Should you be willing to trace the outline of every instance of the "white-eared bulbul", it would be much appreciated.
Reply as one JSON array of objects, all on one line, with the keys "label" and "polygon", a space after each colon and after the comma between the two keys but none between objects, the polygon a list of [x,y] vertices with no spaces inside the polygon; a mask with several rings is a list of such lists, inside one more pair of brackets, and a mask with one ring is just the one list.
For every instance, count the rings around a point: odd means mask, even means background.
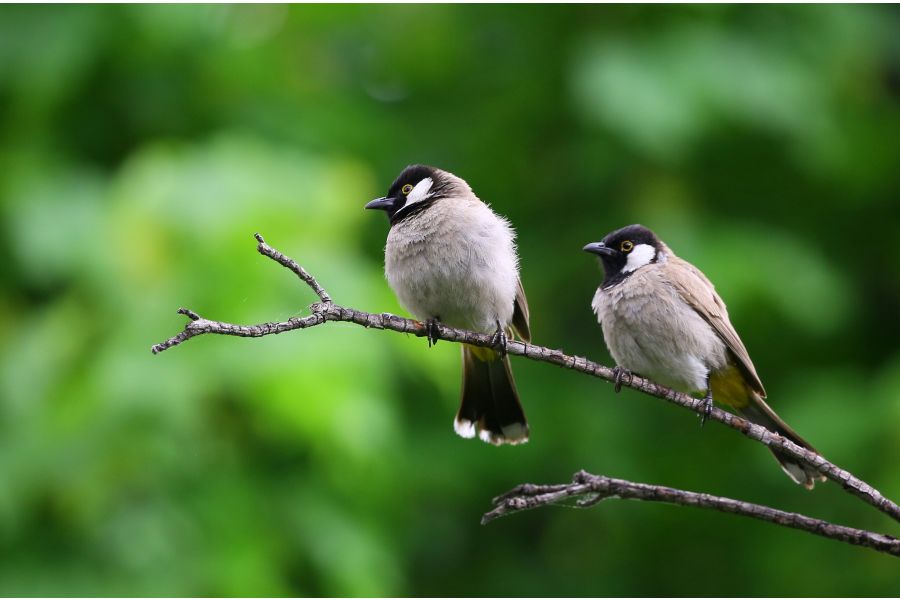
[{"label": "white-eared bulbul", "polygon": [[[804,448],[816,451],[781,419],[765,402],[766,393],[744,345],[730,322],[726,307],[713,285],[699,269],[675,255],[651,230],[639,225],[631,225],[608,234],[602,241],[585,245],[584,250],[600,256],[605,276],[593,299],[592,306],[601,325],[607,346],[618,367],[641,375],[670,388],[690,394],[703,394],[710,411],[713,399],[733,408],[743,417],[783,436]],[[784,471],[797,483],[811,490],[815,481],[825,479],[817,470],[773,449]]]},{"label": "white-eared bulbul", "polygon": [[507,220],[495,213],[475,195],[464,180],[446,171],[423,165],[413,165],[404,169],[392,184],[386,196],[369,202],[365,208],[385,210],[390,223],[385,252],[385,273],[389,284],[404,307],[431,328],[437,323],[478,332],[497,334],[498,349],[463,345],[463,376],[461,405],[454,423],[455,432],[465,438],[477,437],[491,444],[517,444],[528,440],[529,430],[513,379],[508,358],[503,350],[507,333],[515,332],[524,341],[530,340],[528,306],[519,276],[513,229]]}]

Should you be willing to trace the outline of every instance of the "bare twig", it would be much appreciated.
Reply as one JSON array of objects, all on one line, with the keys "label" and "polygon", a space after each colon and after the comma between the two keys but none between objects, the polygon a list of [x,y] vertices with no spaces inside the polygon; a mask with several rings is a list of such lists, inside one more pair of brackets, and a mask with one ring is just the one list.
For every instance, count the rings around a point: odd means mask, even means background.
[{"label": "bare twig", "polygon": [[631,499],[705,508],[744,516],[803,531],[831,539],[869,548],[900,557],[900,540],[891,536],[843,526],[799,514],[729,498],[612,478],[580,471],[574,475],[572,483],[559,485],[521,485],[493,500],[494,508],[483,516],[482,524],[507,515],[543,506],[558,504],[568,500],[577,499],[575,506],[582,507],[593,506],[609,498]]},{"label": "bare twig", "polygon": [[[156,354],[199,335],[214,334],[244,337],[259,337],[317,326],[329,321],[350,322],[369,328],[383,329],[423,337],[427,335],[426,324],[386,313],[375,314],[336,305],[318,282],[294,261],[266,244],[260,235],[256,234],[259,252],[291,270],[317,294],[321,302],[309,306],[313,314],[306,317],[248,326],[204,319],[194,312],[183,308],[177,311],[190,319],[182,332],[152,347],[152,352]],[[884,496],[876,489],[847,471],[833,464],[820,455],[801,447],[773,432],[714,406],[708,418],[738,431],[746,436],[782,453],[812,466],[848,492],[900,522],[900,506]],[[567,355],[561,351],[515,340],[508,340],[507,353],[575,370],[615,384],[616,380],[614,370],[582,357]],[[704,401],[659,385],[633,374],[620,384],[698,413],[705,411]],[[440,324],[437,328],[436,337],[443,340],[484,347],[494,347],[494,336],[450,327]]]},{"label": "bare twig", "polygon": [[293,260],[267,244],[259,233],[255,233],[254,236],[258,243],[257,248],[258,252],[272,259],[293,272],[303,281],[310,286],[324,304],[331,304],[332,300],[329,295],[309,273]]}]

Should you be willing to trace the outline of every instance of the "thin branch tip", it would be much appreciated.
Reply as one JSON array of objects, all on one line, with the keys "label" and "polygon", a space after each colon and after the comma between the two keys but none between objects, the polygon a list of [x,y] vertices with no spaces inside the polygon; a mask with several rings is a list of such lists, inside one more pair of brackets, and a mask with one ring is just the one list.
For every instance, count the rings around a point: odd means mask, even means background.
[{"label": "thin branch tip", "polygon": [[183,307],[178,309],[177,313],[187,316],[191,321],[197,321],[201,318],[198,314],[191,310]]},{"label": "thin branch tip", "polygon": [[330,296],[314,277],[295,261],[277,250],[266,244],[261,234],[257,233],[253,235],[258,240],[257,250],[259,253],[273,260],[294,273],[316,293],[322,303],[331,304],[332,302]]}]

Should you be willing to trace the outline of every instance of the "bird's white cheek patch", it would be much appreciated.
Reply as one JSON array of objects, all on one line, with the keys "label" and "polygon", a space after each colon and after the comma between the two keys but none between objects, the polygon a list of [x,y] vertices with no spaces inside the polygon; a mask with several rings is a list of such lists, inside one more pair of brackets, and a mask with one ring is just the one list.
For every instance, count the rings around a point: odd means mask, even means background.
[{"label": "bird's white cheek patch", "polygon": [[419,182],[407,196],[406,206],[424,200],[427,196],[433,184],[432,178],[426,177]]},{"label": "bird's white cheek patch", "polygon": [[656,250],[653,246],[646,244],[638,244],[633,249],[628,256],[626,264],[621,271],[626,272],[631,272],[650,263],[655,256]]}]

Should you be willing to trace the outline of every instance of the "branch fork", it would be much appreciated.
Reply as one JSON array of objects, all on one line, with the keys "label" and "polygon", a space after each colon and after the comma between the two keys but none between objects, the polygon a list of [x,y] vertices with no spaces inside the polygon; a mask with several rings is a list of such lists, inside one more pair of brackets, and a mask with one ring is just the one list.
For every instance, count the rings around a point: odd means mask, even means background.
[{"label": "branch fork", "polygon": [[[494,509],[484,515],[483,523],[514,512],[557,503],[567,498],[578,497],[577,507],[592,506],[608,498],[636,499],[694,506],[739,514],[900,556],[900,541],[890,536],[841,526],[801,515],[728,498],[611,478],[580,471],[569,484],[549,485],[524,484],[494,499]],[[311,305],[309,316],[252,325],[241,325],[206,319],[190,309],[180,308],[177,313],[187,316],[189,321],[181,332],[151,347],[152,354],[157,354],[199,335],[212,334],[242,337],[260,337],[321,325],[329,321],[354,323],[367,328],[381,329],[423,337],[430,335],[426,323],[386,313],[374,314],[335,304],[330,296],[317,280],[295,261],[268,245],[261,235],[256,233],[257,251],[291,271],[318,296],[319,301]],[[817,454],[793,443],[780,435],[714,406],[707,417],[739,432],[749,438],[812,466],[843,489],[900,523],[900,507],[869,484]],[[558,350],[510,339],[507,344],[507,353],[563,367],[602,379],[618,387],[627,387],[703,415],[708,410],[705,401],[667,388],[634,374],[624,378],[615,370],[582,357],[568,355]],[[431,331],[432,338],[484,347],[493,347],[496,343],[495,336],[441,325]]]}]

